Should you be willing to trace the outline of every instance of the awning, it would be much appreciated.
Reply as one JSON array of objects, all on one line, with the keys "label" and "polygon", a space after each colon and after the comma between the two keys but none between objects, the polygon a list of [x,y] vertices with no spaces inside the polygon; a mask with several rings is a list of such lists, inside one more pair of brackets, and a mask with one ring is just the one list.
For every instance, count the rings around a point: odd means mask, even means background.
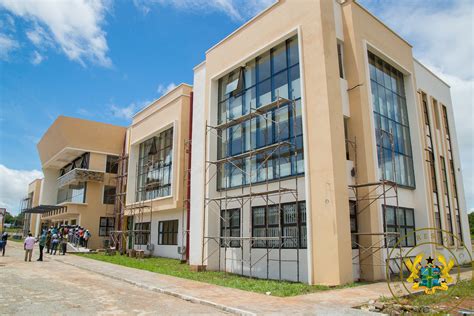
[{"label": "awning", "polygon": [[25,210],[24,213],[31,213],[40,214],[45,213],[51,211],[62,210],[67,208],[67,206],[48,205],[41,205],[28,209]]}]

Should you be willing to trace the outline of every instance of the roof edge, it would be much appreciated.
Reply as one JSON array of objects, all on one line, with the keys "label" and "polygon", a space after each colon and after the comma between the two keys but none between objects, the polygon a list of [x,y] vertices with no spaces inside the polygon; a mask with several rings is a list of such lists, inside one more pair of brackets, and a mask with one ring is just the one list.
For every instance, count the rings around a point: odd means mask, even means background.
[{"label": "roof edge", "polygon": [[450,89],[451,87],[447,82],[440,78],[437,74],[422,63],[419,60],[415,58],[413,58],[414,62],[416,62],[418,64],[431,74],[437,79],[445,85]]},{"label": "roof edge", "polygon": [[[193,88],[193,86],[189,84],[182,82],[172,89],[158,98],[151,102],[147,105],[141,109],[132,116],[132,121],[138,115],[143,112],[147,109],[154,105],[155,103],[163,99],[173,92],[179,88],[183,86],[186,86],[190,88]],[[132,124],[130,125],[133,125],[133,121]]]},{"label": "roof edge", "polygon": [[[352,3],[356,4],[359,7],[364,11],[367,13],[383,26],[412,48],[414,47],[406,40],[400,35],[391,28],[388,26],[380,19],[372,13],[366,8],[357,1],[359,0],[352,0]],[[349,3],[351,3],[347,1],[341,4],[341,6],[343,6]]]},{"label": "roof edge", "polygon": [[205,56],[206,55],[211,51],[219,46],[224,42],[233,36],[244,28],[248,25],[255,21],[256,19],[271,9],[275,6],[281,1],[279,0],[275,0],[273,3],[263,10],[246,22],[231,33],[214,45],[205,52]]}]

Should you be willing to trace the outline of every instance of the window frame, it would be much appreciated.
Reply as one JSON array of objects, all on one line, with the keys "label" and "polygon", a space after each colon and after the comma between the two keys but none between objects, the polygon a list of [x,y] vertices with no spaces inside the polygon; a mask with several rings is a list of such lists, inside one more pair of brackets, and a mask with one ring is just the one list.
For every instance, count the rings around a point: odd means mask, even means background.
[{"label": "window frame", "polygon": [[106,167],[105,172],[107,173],[114,174],[118,174],[118,168],[119,156],[111,155],[107,155],[106,158]]},{"label": "window frame", "polygon": [[[257,206],[253,206],[251,210],[251,233],[253,238],[255,229],[265,229],[265,237],[269,237],[269,229],[281,227],[282,238],[286,227],[297,227],[297,231],[299,235],[295,246],[284,245],[288,243],[284,238],[281,242],[270,240],[262,240],[252,243],[251,248],[260,249],[266,249],[270,248],[277,249],[281,247],[281,249],[307,249],[307,232],[306,209],[306,201],[299,201],[297,202],[280,203],[281,209],[278,223],[270,224],[268,222],[269,215],[268,210],[272,207],[276,207],[278,210],[278,204],[265,205]],[[285,211],[285,206],[297,204],[298,219],[298,223],[284,223]],[[254,225],[254,213],[256,209],[260,209],[264,208],[264,224]],[[290,243],[294,243],[295,237]],[[277,247],[271,246],[276,243]],[[304,241],[306,237],[306,241]]]},{"label": "window frame", "polygon": [[[134,245],[138,246],[142,246],[147,245],[150,243],[151,228],[151,222],[142,222],[138,223],[134,223],[134,231],[135,229],[134,238]],[[149,232],[135,232],[138,231],[147,231]],[[147,227],[149,228],[147,229],[143,229]]]},{"label": "window frame", "polygon": [[[352,234],[358,233],[358,229],[357,210],[357,202],[353,200],[349,200],[349,209],[350,221],[351,241],[351,245],[352,249],[359,249],[358,243],[359,239],[359,235],[354,235]],[[352,221],[353,222],[354,222],[355,229],[353,229]]]},{"label": "window frame", "polygon": [[[398,232],[401,236],[396,238],[392,241],[389,236],[385,238],[385,247],[391,248],[398,243],[400,237],[405,235],[404,242],[403,241],[398,244],[402,247],[415,247],[417,243],[416,238],[416,233],[413,234],[413,243],[412,245],[408,243],[408,237],[406,233],[407,229],[411,229],[413,232],[416,230],[415,213],[414,208],[401,207],[397,207],[392,205],[382,205],[383,213],[383,228],[385,233],[390,228],[395,230],[392,232]],[[386,216],[387,208],[391,208],[394,212],[394,224],[386,224]],[[398,222],[398,211],[403,211],[404,225],[400,225]],[[410,212],[412,216],[412,221],[413,225],[407,225],[407,212]],[[404,233],[401,232],[403,229]]]},{"label": "window frame", "polygon": [[[249,61],[244,69],[243,84],[242,89],[237,96],[242,98],[240,111],[237,117],[247,114],[250,110],[247,106],[247,93],[254,91],[254,102],[251,107],[259,108],[262,84],[270,82],[270,102],[276,100],[276,94],[282,87],[286,87],[289,100],[295,97],[296,117],[294,117],[292,105],[288,105],[286,111],[288,130],[288,134],[276,136],[277,127],[272,122],[276,121],[277,109],[270,110],[265,115],[269,115],[270,122],[259,117],[243,122],[235,127],[241,130],[238,142],[241,148],[234,151],[231,145],[235,145],[233,133],[228,129],[222,131],[221,135],[226,141],[218,144],[218,159],[226,158],[257,149],[285,140],[293,142],[295,138],[303,135],[300,127],[293,131],[293,122],[298,126],[302,126],[301,103],[301,75],[299,70],[300,64],[298,52],[298,37],[295,36],[276,45],[259,56]],[[274,153],[267,161],[270,172],[268,181],[292,177],[304,174],[303,147],[297,139],[296,144],[290,148],[291,166],[290,175],[280,176],[278,172],[279,168],[278,153]],[[235,96],[231,93],[225,94],[226,80],[243,68],[239,68],[229,74],[219,79],[218,106],[218,123],[235,119],[231,112],[230,104]],[[231,165],[227,164],[218,170],[217,191],[265,182],[267,180],[255,175],[250,179],[242,172],[241,183],[234,184],[229,181]],[[284,61],[284,66],[279,68],[275,72],[275,52],[281,50],[279,62]],[[265,62],[265,74],[268,69],[269,75],[261,76],[261,60],[268,58]],[[286,80],[284,84],[277,87],[276,78],[283,75]],[[246,170],[248,161],[244,160],[242,169]],[[247,76],[249,71],[252,82],[246,82]],[[297,86],[300,91],[293,91]],[[262,130],[266,137],[262,138]],[[298,158],[294,158],[296,150]],[[255,125],[255,132],[252,131]]]},{"label": "window frame", "polygon": [[[179,220],[178,219],[174,219],[170,220],[158,221],[158,245],[161,245],[174,246],[178,245],[179,221]],[[166,229],[167,229],[165,232],[165,226],[167,226]],[[167,238],[164,237],[166,236]],[[165,241],[166,238],[166,243]]]},{"label": "window frame", "polygon": [[[110,232],[114,230],[115,228],[115,218],[113,217],[108,216],[104,216],[99,218],[99,229],[98,233],[99,237],[106,237],[110,235]],[[105,225],[102,225],[102,222],[104,218],[106,222]],[[102,229],[105,229],[105,234],[101,233]],[[110,225],[110,221],[112,222]]]},{"label": "window frame", "polygon": [[[241,231],[241,208],[233,208],[231,209],[225,209],[221,210],[220,231],[221,242],[220,245],[221,248],[240,248],[241,244],[241,240],[232,240],[226,244],[223,238],[228,236],[225,236],[225,230],[230,232],[228,237],[241,237],[242,232]],[[238,219],[235,225],[232,224],[231,218],[235,216],[235,214],[230,214],[228,218],[229,222],[228,226],[224,225],[224,221],[226,220],[225,212],[230,213],[238,213]],[[238,235],[233,236],[233,231],[238,229]]]},{"label": "window frame", "polygon": [[[416,189],[416,183],[413,158],[413,148],[411,138],[411,133],[408,114],[408,110],[404,84],[405,84],[403,73],[372,52],[368,50],[368,58],[371,90],[372,96],[373,115],[375,126],[375,133],[376,145],[378,156],[378,165],[380,178],[395,181],[399,186],[411,189]],[[389,132],[391,129],[394,141],[394,154],[395,162],[398,166],[397,179],[394,179],[391,168],[389,170],[385,169],[385,175],[382,171],[382,164],[380,151],[383,152],[384,157],[389,156],[391,162],[392,154],[392,149],[387,137],[380,137],[380,130]]]},{"label": "window frame", "polygon": [[[174,125],[166,128],[156,135],[147,139],[139,144],[138,163],[138,173],[136,177],[136,181],[137,191],[135,197],[135,201],[147,201],[172,196],[173,172],[173,161],[174,141],[175,134]],[[151,149],[154,145],[156,153],[150,154]]]},{"label": "window frame", "polygon": [[[115,203],[116,187],[114,186],[104,185],[103,188],[103,196],[102,203],[108,205],[114,205]],[[113,194],[110,196],[106,196],[107,188],[108,189],[113,190]],[[106,200],[106,197],[109,199],[111,200]],[[107,202],[111,202],[112,203],[107,203]]]}]

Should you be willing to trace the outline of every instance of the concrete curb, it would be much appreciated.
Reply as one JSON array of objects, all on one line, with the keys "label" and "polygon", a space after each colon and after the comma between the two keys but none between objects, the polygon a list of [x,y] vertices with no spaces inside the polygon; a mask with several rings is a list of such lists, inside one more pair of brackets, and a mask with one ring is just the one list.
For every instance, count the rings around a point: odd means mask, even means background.
[{"label": "concrete curb", "polygon": [[210,301],[187,295],[165,289],[159,287],[151,286],[121,277],[116,276],[105,273],[92,269],[72,263],[64,261],[58,258],[54,258],[53,260],[84,270],[92,272],[115,280],[122,281],[141,288],[168,295],[190,302],[203,305],[208,306],[227,312],[239,315],[252,316],[258,315],[252,312],[224,305]]}]

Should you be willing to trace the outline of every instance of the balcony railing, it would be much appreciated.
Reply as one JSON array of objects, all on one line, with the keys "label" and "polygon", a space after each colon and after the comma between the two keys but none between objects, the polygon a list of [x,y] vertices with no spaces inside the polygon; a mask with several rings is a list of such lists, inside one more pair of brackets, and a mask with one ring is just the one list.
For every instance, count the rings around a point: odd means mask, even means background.
[{"label": "balcony railing", "polygon": [[57,179],[59,188],[63,187],[67,185],[82,182],[104,182],[104,172],[88,170],[89,169],[81,169],[77,168],[70,171]]}]

